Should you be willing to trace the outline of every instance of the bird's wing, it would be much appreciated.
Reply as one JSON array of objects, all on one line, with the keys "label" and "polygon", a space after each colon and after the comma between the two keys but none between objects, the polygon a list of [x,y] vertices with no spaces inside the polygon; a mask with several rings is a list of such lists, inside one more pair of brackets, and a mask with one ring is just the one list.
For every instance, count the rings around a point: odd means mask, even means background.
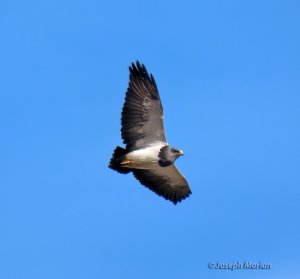
[{"label": "bird's wing", "polygon": [[159,195],[166,199],[171,201],[175,204],[181,201],[190,195],[191,193],[187,180],[185,178],[179,171],[174,164],[167,167],[160,167],[159,165],[155,165],[152,169],[137,169],[133,170],[134,176],[145,186]]},{"label": "bird's wing", "polygon": [[135,65],[133,62],[130,68],[130,80],[126,95],[122,113],[122,126],[121,131],[123,140],[126,145],[128,150],[138,149],[146,145],[156,142],[166,142],[163,119],[163,109],[157,87],[154,79],[152,75],[149,75],[144,65],[137,62]]}]

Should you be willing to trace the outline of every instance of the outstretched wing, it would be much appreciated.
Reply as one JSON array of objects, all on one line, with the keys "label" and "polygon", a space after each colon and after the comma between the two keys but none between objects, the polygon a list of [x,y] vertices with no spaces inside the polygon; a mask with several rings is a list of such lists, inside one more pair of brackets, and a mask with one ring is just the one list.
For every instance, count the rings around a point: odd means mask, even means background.
[{"label": "outstretched wing", "polygon": [[128,87],[122,113],[122,126],[121,130],[123,141],[126,145],[128,150],[138,149],[155,142],[166,142],[163,119],[163,109],[157,87],[154,79],[152,75],[149,75],[144,65],[142,65],[137,61],[135,65],[133,62],[130,68],[130,78],[129,87]]},{"label": "outstretched wing", "polygon": [[156,193],[160,196],[164,197],[166,199],[171,201],[175,204],[178,202],[180,202],[191,194],[191,191],[187,182],[185,178],[179,171],[174,164],[167,167],[161,167],[157,165],[151,169],[139,169],[133,170],[134,176],[145,186]]}]

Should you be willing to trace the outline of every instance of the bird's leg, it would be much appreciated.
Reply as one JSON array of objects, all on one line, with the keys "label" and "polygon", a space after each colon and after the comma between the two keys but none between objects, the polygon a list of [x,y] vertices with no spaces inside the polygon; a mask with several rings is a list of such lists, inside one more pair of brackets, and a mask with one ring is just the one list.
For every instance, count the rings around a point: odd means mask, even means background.
[{"label": "bird's leg", "polygon": [[125,160],[121,162],[121,166],[123,167],[127,167],[130,163],[130,161],[129,160]]}]

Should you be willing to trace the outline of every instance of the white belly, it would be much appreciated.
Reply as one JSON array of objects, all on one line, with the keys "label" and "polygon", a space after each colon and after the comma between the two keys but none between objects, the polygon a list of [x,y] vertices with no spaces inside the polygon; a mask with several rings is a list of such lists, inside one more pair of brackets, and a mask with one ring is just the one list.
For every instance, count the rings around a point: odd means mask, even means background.
[{"label": "white belly", "polygon": [[166,144],[158,144],[151,146],[144,149],[136,150],[131,152],[126,155],[126,160],[138,162],[157,162],[158,160],[158,155],[160,151],[160,149]]},{"label": "white belly", "polygon": [[133,151],[125,155],[124,161],[127,163],[123,166],[129,168],[142,169],[151,169],[157,165],[159,159],[158,156],[159,153],[161,148],[167,144],[160,143],[162,144],[156,144],[143,149]]}]

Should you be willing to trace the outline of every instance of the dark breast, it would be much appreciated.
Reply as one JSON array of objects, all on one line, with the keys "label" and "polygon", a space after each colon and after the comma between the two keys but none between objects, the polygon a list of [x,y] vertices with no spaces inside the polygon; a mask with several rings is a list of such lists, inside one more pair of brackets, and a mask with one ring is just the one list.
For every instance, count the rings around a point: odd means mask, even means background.
[{"label": "dark breast", "polygon": [[158,156],[159,158],[159,164],[160,166],[165,167],[172,165],[174,162],[174,156],[173,158],[171,150],[169,146],[165,146],[161,148]]}]

